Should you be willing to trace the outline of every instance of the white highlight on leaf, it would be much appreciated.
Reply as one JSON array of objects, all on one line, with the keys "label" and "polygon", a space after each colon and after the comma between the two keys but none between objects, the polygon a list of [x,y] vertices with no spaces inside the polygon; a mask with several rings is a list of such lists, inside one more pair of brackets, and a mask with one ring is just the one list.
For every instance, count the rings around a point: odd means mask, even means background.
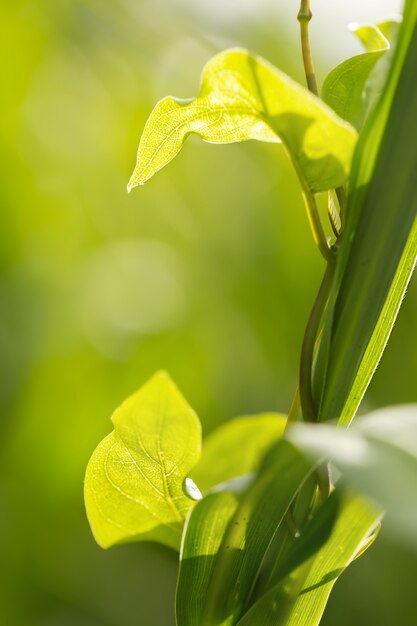
[{"label": "white highlight on leaf", "polygon": [[197,501],[201,500],[203,496],[197,486],[191,478],[187,477],[184,482],[184,488],[187,495],[192,499]]}]

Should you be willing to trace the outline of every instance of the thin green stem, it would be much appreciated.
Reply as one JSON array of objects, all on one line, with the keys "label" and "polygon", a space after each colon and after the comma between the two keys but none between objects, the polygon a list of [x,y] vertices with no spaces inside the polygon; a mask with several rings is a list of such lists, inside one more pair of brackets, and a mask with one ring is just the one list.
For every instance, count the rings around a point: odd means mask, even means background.
[{"label": "thin green stem", "polygon": [[[310,422],[317,422],[317,416],[312,387],[312,375],[314,359],[317,347],[320,341],[320,325],[329,297],[335,266],[335,250],[330,245],[325,233],[318,209],[316,199],[306,184],[300,172],[297,169],[303,190],[303,195],[307,210],[308,217],[315,241],[327,262],[327,267],[307,324],[302,346],[300,362],[299,383],[288,416],[286,427],[292,422],[297,420],[301,403],[303,419]],[[310,44],[309,31],[309,23],[312,16],[309,0],[301,0],[300,10],[298,16],[300,28],[303,59],[306,77],[309,90],[318,96],[318,92]],[[320,506],[329,495],[331,487],[330,482],[329,467],[325,464],[317,469],[315,486],[309,486],[298,494],[296,502],[306,504],[313,515],[314,506]],[[295,598],[300,591],[311,567],[311,561],[307,561],[297,572],[291,582],[290,594]],[[300,533],[294,514],[294,506],[288,512],[285,518],[288,530],[293,538],[297,537]],[[332,228],[337,239],[339,232],[330,215]],[[337,190],[338,199],[341,207],[342,203],[342,190]],[[285,622],[285,608],[280,618]]]},{"label": "thin green stem", "polygon": [[327,303],[333,275],[334,271],[334,256],[329,262],[307,324],[302,346],[300,364],[300,372],[299,381],[300,397],[303,417],[305,421],[312,422],[317,421],[317,413],[314,401],[312,387],[312,373],[315,349],[315,345],[322,317]]},{"label": "thin green stem", "polygon": [[300,397],[299,386],[297,385],[288,415],[286,424],[285,429],[286,430],[289,424],[298,421],[298,417],[301,404],[300,401]]},{"label": "thin green stem", "polygon": [[303,185],[303,196],[307,212],[307,215],[314,239],[321,253],[326,260],[329,261],[332,255],[332,251],[322,223],[316,199],[312,193],[308,188],[307,185]]},{"label": "thin green stem", "polygon": [[[298,19],[300,26],[301,45],[304,69],[308,88],[314,95],[319,96],[314,64],[311,46],[309,28],[309,24],[312,18],[312,12],[310,6],[310,0],[301,0],[300,7],[298,14]],[[341,222],[343,229],[344,219],[344,208],[346,200],[346,189],[342,186],[335,190],[339,201]],[[340,233],[335,230],[333,222],[330,217],[331,226],[337,238]]]},{"label": "thin green stem", "polygon": [[301,0],[300,9],[298,15],[298,19],[300,26],[301,43],[303,60],[308,89],[317,96],[319,95],[316,78],[310,42],[309,28],[309,24],[312,17],[309,0]]},{"label": "thin green stem", "polygon": [[[310,91],[317,96],[319,95],[318,90],[314,66],[310,41],[309,28],[309,23],[312,17],[312,13],[310,7],[310,0],[301,0],[300,8],[298,14],[298,19],[300,26],[301,45],[303,61],[307,84]],[[320,251],[325,259],[328,261],[331,255],[331,250],[321,219],[315,197],[305,182],[301,173],[297,168],[298,175],[303,189],[303,196],[311,229],[313,234],[314,239]]]},{"label": "thin green stem", "polygon": [[340,186],[342,187],[338,187],[335,191],[338,199],[340,209],[339,216],[340,214],[341,226],[341,230],[343,230],[345,219],[346,198],[346,187],[344,186]]},{"label": "thin green stem", "polygon": [[314,240],[325,260],[329,261],[333,258],[333,253],[324,229],[315,196],[311,191],[305,179],[298,163],[289,152],[288,155],[292,162],[297,174],[302,190],[302,194],[307,214],[308,220],[310,225]]}]

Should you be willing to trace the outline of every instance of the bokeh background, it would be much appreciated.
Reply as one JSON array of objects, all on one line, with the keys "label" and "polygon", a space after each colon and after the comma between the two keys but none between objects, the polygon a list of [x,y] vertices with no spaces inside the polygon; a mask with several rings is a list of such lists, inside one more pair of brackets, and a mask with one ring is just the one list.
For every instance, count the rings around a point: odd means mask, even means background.
[{"label": "bokeh background", "polygon": [[[172,626],[177,555],[159,546],[135,544],[102,551],[93,541],[84,513],[82,491],[86,463],[97,442],[112,429],[109,418],[115,407],[159,368],[167,368],[201,418],[206,432],[235,415],[267,410],[287,410],[296,384],[298,358],[304,325],[324,266],[311,238],[294,174],[279,145],[211,146],[191,138],[178,158],[148,184],[128,196],[124,189],[134,164],[139,134],[155,101],[167,94],[189,97],[196,94],[201,67],[214,52],[235,44],[252,48],[303,82],[298,44],[296,0],[55,0],[17,0],[2,4],[0,31],[1,94],[0,133],[2,142],[0,177],[1,222],[0,237],[0,564],[0,624],[6,626]],[[415,602],[417,556],[382,534],[376,545],[343,576],[332,596],[323,623],[328,626],[417,625]],[[417,285],[413,281],[387,351],[366,398],[366,408],[417,400]],[[346,28],[347,22],[381,19],[402,8],[398,0],[315,0],[312,33],[319,78],[346,56],[361,50]]]}]

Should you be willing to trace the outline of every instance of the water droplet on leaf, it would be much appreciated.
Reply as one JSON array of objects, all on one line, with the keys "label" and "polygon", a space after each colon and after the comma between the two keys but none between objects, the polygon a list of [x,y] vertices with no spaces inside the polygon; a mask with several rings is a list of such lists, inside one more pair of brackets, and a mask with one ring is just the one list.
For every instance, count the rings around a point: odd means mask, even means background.
[{"label": "water droplet on leaf", "polygon": [[200,491],[192,479],[188,477],[188,478],[185,479],[184,488],[187,495],[192,499],[197,501],[202,499],[202,495]]}]

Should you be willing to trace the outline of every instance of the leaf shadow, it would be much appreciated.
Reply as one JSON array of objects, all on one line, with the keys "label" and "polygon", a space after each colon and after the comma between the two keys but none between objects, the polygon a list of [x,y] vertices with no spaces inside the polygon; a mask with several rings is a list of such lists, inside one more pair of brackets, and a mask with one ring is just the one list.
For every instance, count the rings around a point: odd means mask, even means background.
[{"label": "leaf shadow", "polygon": [[[178,624],[198,624],[203,621],[203,617],[209,615],[213,621],[225,619],[225,614],[232,615],[234,603],[232,598],[226,595],[217,594],[215,589],[216,603],[206,602],[211,589],[216,588],[218,580],[216,576],[216,563],[218,554],[187,558],[181,561],[181,579],[192,584],[178,586],[176,597],[176,615]],[[229,554],[229,558],[235,562],[238,569],[244,557],[245,550],[225,547]],[[197,585],[191,582],[202,579],[201,572],[205,572],[204,579],[208,583]]]},{"label": "leaf shadow", "polygon": [[324,575],[320,581],[315,584],[305,588],[300,592],[300,595],[303,595],[321,587],[322,586],[336,580],[343,572],[346,569],[342,567],[331,571]]},{"label": "leaf shadow", "polygon": [[[281,113],[277,115],[272,112],[265,96],[264,89],[259,77],[259,69],[254,58],[248,55],[247,65],[257,91],[257,95],[262,105],[266,122],[282,140],[300,178],[305,177],[312,192],[324,191],[326,186],[325,181],[330,171],[332,178],[337,177],[342,181],[346,176],[345,166],[332,154],[326,154],[322,156],[314,156],[314,150],[307,152],[309,144],[307,136],[309,131],[316,121],[314,116],[305,113]],[[308,179],[303,173],[308,171]],[[329,181],[329,189],[333,186]]]}]

